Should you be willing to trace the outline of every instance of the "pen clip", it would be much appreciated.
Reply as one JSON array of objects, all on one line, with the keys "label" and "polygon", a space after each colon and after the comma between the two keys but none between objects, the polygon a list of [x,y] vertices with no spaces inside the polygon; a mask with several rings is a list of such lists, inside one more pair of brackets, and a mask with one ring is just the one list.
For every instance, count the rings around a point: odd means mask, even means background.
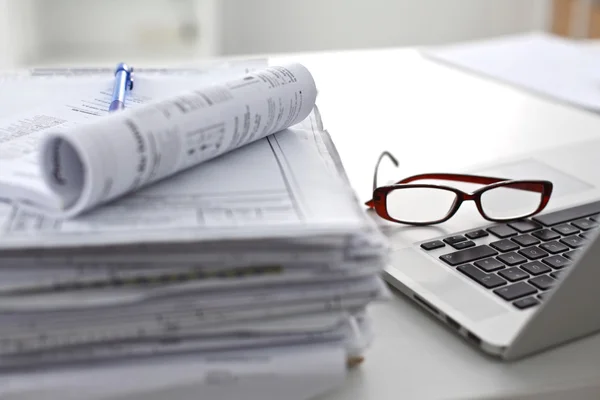
[{"label": "pen clip", "polygon": [[132,90],[134,85],[134,68],[125,63],[118,63],[115,69],[115,75],[120,72],[124,72],[126,75],[125,74],[126,80],[126,89],[128,90]]},{"label": "pen clip", "polygon": [[129,90],[133,90],[134,82],[134,68],[132,67],[131,66],[128,75],[128,88]]}]

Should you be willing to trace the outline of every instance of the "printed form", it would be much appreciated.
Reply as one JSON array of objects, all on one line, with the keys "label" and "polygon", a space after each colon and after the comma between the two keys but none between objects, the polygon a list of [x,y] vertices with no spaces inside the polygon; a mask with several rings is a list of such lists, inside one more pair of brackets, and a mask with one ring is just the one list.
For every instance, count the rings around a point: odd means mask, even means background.
[{"label": "printed form", "polygon": [[[177,101],[155,103],[160,113],[145,111],[138,105],[131,111],[142,110],[134,130],[126,116],[105,117],[100,124],[86,124],[85,135],[70,135],[74,144],[90,148],[90,164],[98,176],[90,180],[102,184],[89,185],[91,192],[70,197],[85,185],[82,176],[74,176],[75,183],[54,199],[58,203],[74,199],[79,211],[122,193],[134,192],[70,219],[54,217],[18,203],[7,201],[0,206],[0,248],[30,247],[38,242],[45,246],[86,245],[102,245],[142,241],[190,241],[290,235],[305,234],[354,232],[365,225],[362,211],[348,198],[349,188],[331,169],[323,157],[324,147],[316,116],[312,111],[312,101],[303,101],[296,91],[287,97],[289,102],[268,101],[248,114],[247,106],[242,107],[240,117],[227,127],[216,116],[208,115],[201,126],[197,127],[197,118],[182,119],[186,135],[164,130],[171,126],[165,122],[174,113],[187,114],[204,111],[208,102],[228,100],[216,87],[207,99],[204,92],[178,97]],[[20,167],[19,174],[12,173],[22,183],[29,172],[32,185],[43,186],[34,174],[36,166],[36,148],[42,135],[47,136],[49,123],[55,133],[57,125],[63,132],[75,132],[67,128],[94,118],[106,109],[106,92],[103,97],[97,95],[77,103],[68,103],[56,112],[39,117],[45,124],[22,120],[19,124],[27,129],[4,128],[0,133],[2,161],[2,170],[10,172],[10,157],[20,154],[30,161],[29,169]],[[145,135],[146,152],[141,156],[135,132]],[[58,157],[67,164],[77,158],[64,146],[64,157]],[[269,77],[263,77],[261,85],[278,85]],[[51,163],[41,170],[51,171],[55,164]],[[132,98],[132,102],[144,103],[145,99]],[[51,149],[56,140],[46,140]],[[169,178],[146,186],[164,176]],[[50,181],[62,176],[54,174]],[[303,94],[309,98],[317,94]],[[289,129],[278,129],[291,124]],[[267,135],[273,130],[279,133]]]}]

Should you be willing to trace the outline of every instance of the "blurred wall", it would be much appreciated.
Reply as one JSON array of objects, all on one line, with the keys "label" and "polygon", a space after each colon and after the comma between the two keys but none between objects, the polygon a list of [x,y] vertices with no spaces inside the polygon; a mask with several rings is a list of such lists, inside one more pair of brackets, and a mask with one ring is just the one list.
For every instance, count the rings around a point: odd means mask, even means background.
[{"label": "blurred wall", "polygon": [[36,23],[44,34],[40,37],[42,53],[41,58],[56,60],[76,55],[77,61],[84,59],[99,60],[111,57],[126,58],[152,57],[153,53],[157,58],[180,57],[186,54],[195,55],[197,36],[198,6],[214,0],[36,0],[38,10]]},{"label": "blurred wall", "polygon": [[212,56],[281,52],[437,44],[533,30],[550,30],[550,0],[51,0],[0,0],[0,69],[28,64],[102,63],[122,59],[146,62],[175,62]]},{"label": "blurred wall", "polygon": [[550,2],[546,0],[304,0],[300,1],[278,0],[222,0],[223,26],[223,52],[227,54],[315,50],[436,44],[532,30],[548,30],[550,22]]},{"label": "blurred wall", "polygon": [[36,58],[39,51],[39,38],[37,25],[33,23],[36,13],[35,0],[0,0],[0,68],[12,68]]}]

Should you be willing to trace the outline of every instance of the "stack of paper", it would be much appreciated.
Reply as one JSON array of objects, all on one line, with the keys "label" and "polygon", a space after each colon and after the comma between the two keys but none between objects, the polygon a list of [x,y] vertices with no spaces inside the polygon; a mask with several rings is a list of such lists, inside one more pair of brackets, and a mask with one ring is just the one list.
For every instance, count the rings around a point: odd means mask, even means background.
[{"label": "stack of paper", "polygon": [[[5,199],[0,205],[0,382],[3,372],[74,370],[109,363],[114,369],[123,362],[154,363],[158,357],[197,356],[198,360],[246,354],[317,354],[333,355],[344,357],[335,366],[360,359],[372,339],[366,306],[386,297],[387,291],[379,276],[386,259],[387,244],[355,198],[316,107],[303,119],[290,127],[136,189],[66,218],[37,209],[15,194],[21,189],[9,182],[33,182],[23,171],[23,159],[32,162],[45,135],[56,129],[55,123],[80,125],[81,110],[99,110],[107,101],[105,93],[81,94],[79,99],[0,123],[0,186],[4,177]],[[98,176],[112,168],[123,176],[113,176],[113,185],[128,174],[127,163],[98,144],[98,157],[104,157],[97,172]],[[198,135],[196,146],[214,143],[214,136]],[[311,368],[295,371],[299,378],[315,375]],[[85,118],[99,121],[108,117],[90,112]],[[142,105],[160,91],[137,100]],[[261,124],[259,118],[239,123]],[[207,121],[197,121],[198,129]]]}]

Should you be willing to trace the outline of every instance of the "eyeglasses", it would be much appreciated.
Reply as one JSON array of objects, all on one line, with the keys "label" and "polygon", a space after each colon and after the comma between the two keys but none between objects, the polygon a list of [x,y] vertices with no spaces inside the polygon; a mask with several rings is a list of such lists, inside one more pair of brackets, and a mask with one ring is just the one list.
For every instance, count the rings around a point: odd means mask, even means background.
[{"label": "eyeglasses", "polygon": [[[495,222],[509,221],[529,217],[542,211],[549,201],[554,185],[547,180],[513,180],[501,178],[461,174],[433,173],[410,176],[394,184],[378,187],[377,180],[379,166],[384,157],[388,157],[397,168],[399,162],[388,152],[382,152],[376,164],[373,182],[373,198],[365,203],[369,208],[374,208],[377,214],[384,219],[399,223],[419,226],[437,224],[447,221],[455,214],[464,201],[474,201],[477,209],[484,219]],[[442,185],[419,183],[411,183],[419,180],[441,180],[486,185],[473,192],[468,193],[453,187]]]}]

